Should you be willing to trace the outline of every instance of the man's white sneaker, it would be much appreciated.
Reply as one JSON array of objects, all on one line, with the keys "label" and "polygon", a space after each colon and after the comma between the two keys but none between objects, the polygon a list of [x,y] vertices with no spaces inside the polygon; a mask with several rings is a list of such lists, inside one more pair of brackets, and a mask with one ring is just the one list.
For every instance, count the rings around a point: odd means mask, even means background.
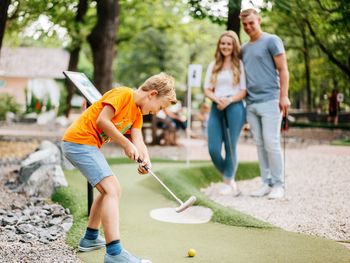
[{"label": "man's white sneaker", "polygon": [[227,184],[225,183],[220,187],[219,192],[222,195],[233,195],[235,197],[239,196],[241,193],[237,186],[235,182],[230,183],[232,184]]},{"label": "man's white sneaker", "polygon": [[268,199],[279,199],[284,197],[285,192],[283,187],[281,186],[274,186],[276,187],[272,187],[271,191],[268,196]]},{"label": "man's white sneaker", "polygon": [[259,189],[255,191],[250,194],[253,197],[262,197],[270,193],[271,189],[271,187],[269,185],[265,184],[263,184]]}]

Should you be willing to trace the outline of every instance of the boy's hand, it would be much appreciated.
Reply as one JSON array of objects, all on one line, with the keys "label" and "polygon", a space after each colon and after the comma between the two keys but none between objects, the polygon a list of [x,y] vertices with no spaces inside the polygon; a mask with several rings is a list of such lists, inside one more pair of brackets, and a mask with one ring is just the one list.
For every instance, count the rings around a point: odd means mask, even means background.
[{"label": "boy's hand", "polygon": [[130,160],[135,160],[135,161],[139,159],[139,153],[137,149],[133,143],[130,142],[123,147],[124,149],[125,154],[127,155]]},{"label": "boy's hand", "polygon": [[[137,161],[139,162],[138,173],[141,174],[146,174],[148,173],[148,169],[151,169],[151,164],[150,160],[147,160],[141,161],[140,157]],[[147,168],[147,169],[145,168],[146,166]]]}]

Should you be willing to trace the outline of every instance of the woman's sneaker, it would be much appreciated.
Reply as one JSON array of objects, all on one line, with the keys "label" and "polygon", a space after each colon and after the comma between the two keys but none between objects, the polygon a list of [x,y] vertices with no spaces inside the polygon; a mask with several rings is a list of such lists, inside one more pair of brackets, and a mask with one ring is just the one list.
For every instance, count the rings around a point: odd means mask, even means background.
[{"label": "woman's sneaker", "polygon": [[83,238],[80,239],[79,246],[79,251],[85,252],[97,249],[104,247],[106,243],[104,238],[100,235],[95,240],[91,240]]},{"label": "woman's sneaker", "polygon": [[124,249],[123,249],[121,253],[118,255],[114,255],[105,254],[104,263],[152,263],[151,261],[143,259],[138,258],[134,256]]},{"label": "woman's sneaker", "polygon": [[241,193],[241,192],[238,188],[236,183],[234,182],[229,183],[231,184],[227,184],[225,183],[220,187],[219,192],[222,195],[231,195],[235,197],[239,196]]}]

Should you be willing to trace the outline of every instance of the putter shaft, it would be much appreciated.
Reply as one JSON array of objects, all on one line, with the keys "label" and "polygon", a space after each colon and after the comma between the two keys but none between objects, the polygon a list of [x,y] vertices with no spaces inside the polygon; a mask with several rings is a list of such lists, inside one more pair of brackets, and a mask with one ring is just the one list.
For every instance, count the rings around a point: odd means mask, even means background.
[{"label": "putter shaft", "polygon": [[148,166],[144,166],[145,169],[160,183],[172,196],[180,205],[183,205],[183,202],[168,188],[153,172]]}]

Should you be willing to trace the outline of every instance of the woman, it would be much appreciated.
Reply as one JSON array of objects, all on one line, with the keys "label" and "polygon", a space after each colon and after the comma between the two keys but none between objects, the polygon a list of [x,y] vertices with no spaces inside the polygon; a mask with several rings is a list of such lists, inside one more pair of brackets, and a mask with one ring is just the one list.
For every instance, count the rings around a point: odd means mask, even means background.
[{"label": "woman", "polygon": [[[223,176],[224,184],[220,190],[220,194],[238,196],[240,192],[235,182],[235,177],[238,165],[237,152],[237,144],[241,130],[245,121],[246,112],[243,100],[246,95],[246,84],[243,63],[239,60],[240,48],[239,40],[235,32],[231,31],[226,31],[219,37],[215,54],[215,60],[209,64],[206,74],[205,81],[205,95],[213,101],[210,113],[208,124],[208,143],[209,153],[216,168],[220,171]],[[224,143],[225,151],[225,158],[221,156],[222,148],[222,143]]]}]

